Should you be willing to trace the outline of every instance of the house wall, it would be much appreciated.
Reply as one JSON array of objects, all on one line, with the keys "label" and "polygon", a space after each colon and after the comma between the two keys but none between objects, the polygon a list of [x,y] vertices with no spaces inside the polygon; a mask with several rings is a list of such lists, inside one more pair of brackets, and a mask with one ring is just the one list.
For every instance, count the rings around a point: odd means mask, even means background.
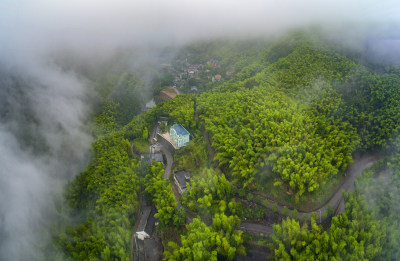
[{"label": "house wall", "polygon": [[173,139],[175,143],[178,147],[182,147],[188,145],[189,141],[189,135],[186,135],[182,136],[176,135]]},{"label": "house wall", "polygon": [[177,139],[177,135],[175,130],[172,128],[170,130],[170,137],[175,141]]},{"label": "house wall", "polygon": [[181,144],[177,146],[181,147],[187,145],[189,142],[189,135],[182,135],[184,136],[179,136],[180,140],[179,138],[179,144]]},{"label": "house wall", "polygon": [[175,183],[179,190],[179,193],[182,194],[183,192],[177,179],[175,175],[174,174],[174,179]]},{"label": "house wall", "polygon": [[173,154],[174,152],[175,154],[175,149],[171,143],[162,136],[159,134],[157,134],[157,136],[158,142],[162,144],[164,148],[168,149],[167,150]]}]

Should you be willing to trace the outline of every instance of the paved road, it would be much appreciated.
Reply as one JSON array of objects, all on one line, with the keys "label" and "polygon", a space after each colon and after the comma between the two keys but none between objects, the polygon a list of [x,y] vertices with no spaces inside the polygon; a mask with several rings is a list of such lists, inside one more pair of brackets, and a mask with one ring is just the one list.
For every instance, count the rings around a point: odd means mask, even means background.
[{"label": "paved road", "polygon": [[[334,196],[338,205],[339,205],[336,211],[336,214],[343,213],[344,213],[345,209],[343,198],[342,196],[341,198],[341,192],[343,189],[347,192],[354,190],[355,188],[354,182],[356,178],[357,177],[361,175],[363,170],[371,166],[377,161],[381,160],[384,158],[382,156],[372,155],[365,155],[355,160],[353,164],[349,167],[348,176],[346,181],[342,186],[341,188]],[[340,196],[339,198],[338,193],[339,192]]]},{"label": "paved road", "polygon": [[[160,127],[159,121],[156,121],[152,130],[150,138],[152,145],[150,145],[154,148],[150,150],[151,153],[160,151],[166,156],[167,164],[165,168],[164,174],[164,178],[168,179],[170,174],[173,162],[173,158],[171,153],[160,143],[156,142],[157,143],[152,143],[154,142],[154,138],[156,138],[158,132]],[[151,154],[150,157],[151,159]]]},{"label": "paved road", "polygon": [[273,233],[273,229],[272,226],[270,226],[259,224],[247,222],[241,222],[240,227],[239,225],[239,230],[242,230],[247,232],[251,232],[262,233],[266,235],[269,235]]},{"label": "paved road", "polygon": [[165,148],[160,144],[160,149],[164,155],[165,155],[167,160],[167,164],[165,168],[164,174],[164,178],[168,179],[170,174],[173,162],[173,158],[171,153]]},{"label": "paved road", "polygon": [[160,127],[160,121],[155,121],[154,123],[154,127],[153,127],[150,137],[150,141],[151,139],[150,143],[153,143],[153,139],[156,138],[158,132]]},{"label": "paved road", "polygon": [[[329,201],[320,208],[314,211],[321,215],[321,213],[327,210],[330,204],[336,210],[335,214],[343,213],[345,209],[344,204],[342,193],[342,189],[347,192],[351,191],[355,189],[354,182],[356,177],[360,176],[363,170],[373,165],[373,163],[382,159],[382,157],[377,155],[362,155],[362,156],[355,158],[353,163],[349,166],[347,174],[344,182],[340,188],[336,192]],[[240,229],[245,231],[262,233],[266,234],[272,234],[273,230],[271,226],[247,222],[242,222],[239,228]],[[310,218],[312,212],[298,212],[300,218],[304,213]],[[278,206],[278,212],[282,214],[283,206]],[[272,206],[275,202],[269,200],[269,208],[272,208]]]},{"label": "paved road", "polygon": [[[344,205],[342,193],[343,189],[347,192],[354,190],[354,181],[356,177],[360,176],[363,170],[371,166],[375,162],[382,159],[382,157],[375,155],[363,155],[354,159],[354,161],[349,167],[344,181],[342,185],[336,192],[329,201],[320,208],[314,211],[320,214],[328,209],[328,206],[331,205],[337,211],[334,213],[338,214],[344,212]],[[239,229],[244,231],[262,233],[266,235],[272,234],[273,230],[272,225],[265,225],[247,222],[242,222]],[[172,168],[173,158],[170,152],[159,143],[157,145],[166,157],[167,159],[167,165],[164,172],[164,178],[168,179]],[[159,128],[159,124],[156,124],[154,128],[153,128],[151,140],[155,137]],[[298,214],[300,218],[304,213],[310,218],[312,212],[299,212]],[[284,206],[278,206],[278,212],[283,213]],[[269,208],[272,208],[272,206],[275,202],[269,200]]]}]

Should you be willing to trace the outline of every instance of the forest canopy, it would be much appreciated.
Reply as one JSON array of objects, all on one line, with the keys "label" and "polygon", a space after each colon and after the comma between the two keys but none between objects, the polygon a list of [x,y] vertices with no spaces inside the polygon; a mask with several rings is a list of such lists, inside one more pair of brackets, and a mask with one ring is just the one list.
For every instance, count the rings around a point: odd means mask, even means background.
[{"label": "forest canopy", "polygon": [[[233,260],[237,254],[245,254],[246,237],[239,227],[249,211],[247,207],[256,205],[260,218],[273,215],[275,221],[288,214],[289,208],[275,203],[268,208],[270,194],[257,191],[261,185],[258,179],[271,179],[274,186],[294,199],[294,205],[302,198],[309,198],[325,188],[333,179],[338,188],[356,154],[368,153],[390,148],[387,159],[367,171],[356,181],[356,191],[344,196],[346,212],[333,217],[333,208],[330,206],[329,224],[319,225],[314,215],[299,222],[297,208],[291,211],[292,218],[283,219],[282,224],[275,224],[269,245],[274,259],[329,260],[398,259],[399,225],[398,210],[399,190],[399,170],[400,92],[400,72],[397,66],[382,67],[350,55],[306,34],[295,33],[288,37],[272,41],[221,41],[192,44],[180,51],[172,64],[155,81],[157,91],[163,85],[186,81],[181,94],[142,113],[143,96],[137,95],[144,87],[143,82],[137,74],[116,74],[98,86],[102,100],[94,119],[96,140],[93,144],[93,159],[86,169],[67,185],[65,193],[69,216],[77,218],[65,225],[55,241],[67,258],[81,260],[129,260],[131,236],[138,212],[140,197],[157,207],[158,230],[164,238],[164,255],[167,260]],[[153,130],[158,124],[163,132],[174,123],[182,124],[191,134],[191,143],[173,155],[173,170],[187,169],[193,175],[188,190],[180,196],[174,194],[173,178],[165,178],[163,163],[146,164]],[[186,67],[195,63],[201,72],[191,79]],[[166,240],[167,235],[173,235],[172,240]],[[179,70],[186,73],[174,75]]]},{"label": "forest canopy", "polygon": [[299,197],[305,192],[311,192],[324,184],[329,177],[345,170],[352,159],[351,155],[358,145],[358,136],[355,130],[349,123],[343,122],[339,114],[340,106],[343,102],[339,95],[326,84],[312,93],[311,99],[308,104],[297,101],[271,86],[258,86],[251,89],[243,88],[233,92],[213,92],[203,94],[198,100],[200,114],[205,123],[205,127],[211,134],[212,145],[216,152],[215,159],[223,166],[230,170],[232,177],[241,181],[245,186],[253,181],[254,174],[266,164],[272,166],[272,171],[276,174],[277,182],[285,182]]}]

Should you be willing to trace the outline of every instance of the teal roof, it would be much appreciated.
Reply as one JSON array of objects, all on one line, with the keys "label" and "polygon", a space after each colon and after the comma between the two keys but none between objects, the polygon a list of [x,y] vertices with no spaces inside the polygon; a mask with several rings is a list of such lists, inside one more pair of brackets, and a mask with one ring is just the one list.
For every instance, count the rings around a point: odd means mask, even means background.
[{"label": "teal roof", "polygon": [[182,125],[178,124],[175,124],[171,127],[176,131],[177,135],[183,136],[186,135],[190,135],[190,134]]}]

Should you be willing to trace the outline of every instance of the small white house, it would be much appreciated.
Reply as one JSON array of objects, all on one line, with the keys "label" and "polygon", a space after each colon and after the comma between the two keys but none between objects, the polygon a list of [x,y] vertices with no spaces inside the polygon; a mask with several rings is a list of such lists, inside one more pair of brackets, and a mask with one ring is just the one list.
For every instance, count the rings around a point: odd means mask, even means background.
[{"label": "small white house", "polygon": [[154,216],[154,212],[152,216],[151,214],[152,210],[151,207],[144,207],[141,211],[140,220],[136,230],[135,235],[139,240],[145,240],[146,238],[150,238],[152,235],[155,223]]}]

